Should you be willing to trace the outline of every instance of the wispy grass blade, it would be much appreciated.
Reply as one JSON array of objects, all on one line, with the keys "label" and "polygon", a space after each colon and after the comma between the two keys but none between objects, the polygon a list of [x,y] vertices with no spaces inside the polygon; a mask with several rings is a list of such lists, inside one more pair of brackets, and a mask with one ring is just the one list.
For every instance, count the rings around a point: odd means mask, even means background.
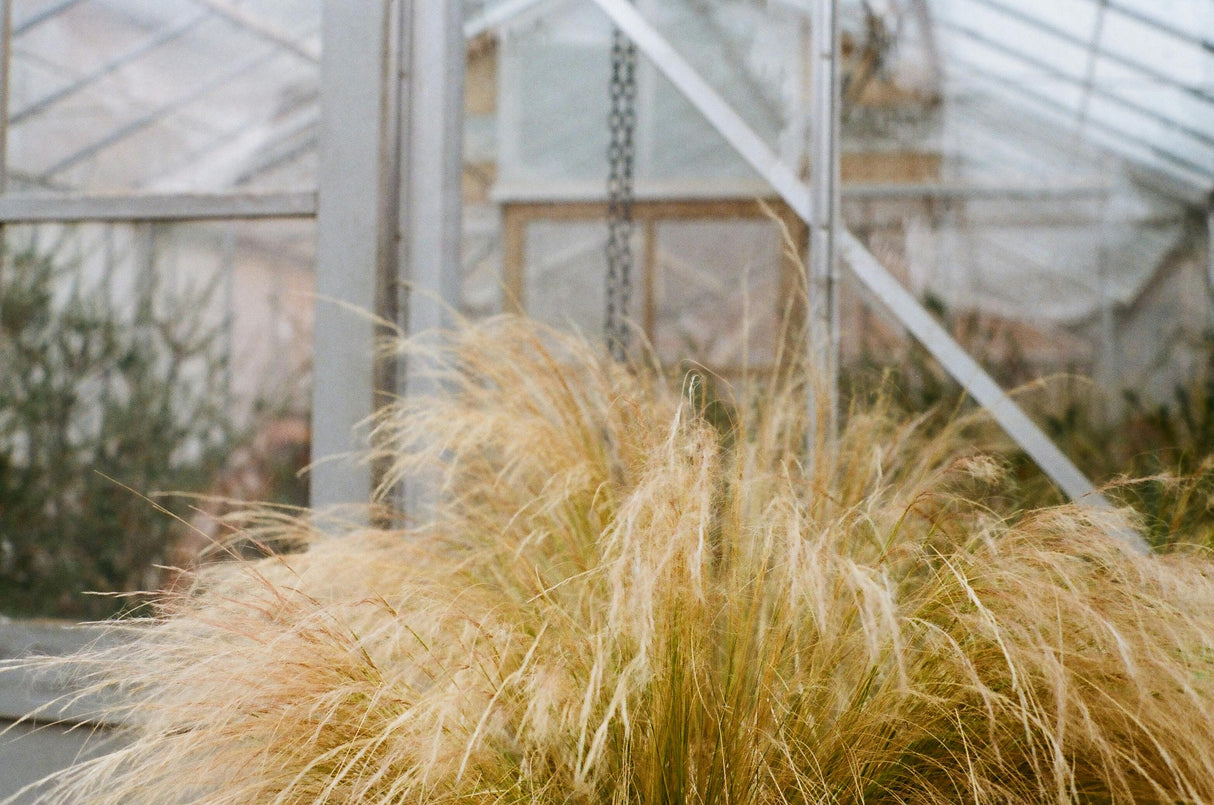
[{"label": "wispy grass blade", "polygon": [[132,640],[76,661],[96,687],[115,689],[127,704],[129,747],[61,774],[47,802],[352,803],[1009,803],[1214,801],[1214,565],[1200,553],[1137,557],[1111,538],[1128,515],[1064,507],[1024,513],[1007,504],[1002,464],[973,445],[964,419],[928,437],[920,421],[896,418],[882,402],[852,411],[837,443],[803,455],[804,377],[732,389],[730,417],[709,419],[703,394],[654,370],[617,366],[587,345],[520,319],[504,318],[460,328],[441,350],[429,345],[424,363],[441,391],[431,398],[399,400],[378,418],[374,460],[389,468],[385,489],[404,477],[429,478],[437,492],[432,517],[399,530],[322,526],[307,514],[253,513],[242,527],[245,537],[292,552],[207,566],[144,621],[118,625]]}]

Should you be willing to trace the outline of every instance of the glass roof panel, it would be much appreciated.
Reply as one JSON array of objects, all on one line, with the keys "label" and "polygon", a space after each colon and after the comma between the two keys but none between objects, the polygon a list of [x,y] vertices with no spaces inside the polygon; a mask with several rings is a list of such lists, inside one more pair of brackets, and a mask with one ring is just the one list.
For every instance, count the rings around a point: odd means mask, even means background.
[{"label": "glass roof panel", "polygon": [[[859,59],[876,38],[884,38],[875,55],[877,77],[895,90],[928,102],[935,92],[944,104],[943,119],[927,108],[912,121],[904,115],[891,124],[873,127],[873,113],[860,108],[844,123],[845,140],[890,149],[928,147],[935,136],[965,150],[942,155],[953,163],[996,168],[990,179],[1006,178],[992,163],[991,151],[1026,151],[1014,141],[1035,142],[1038,134],[1021,130],[1040,123],[1074,150],[1091,145],[1172,181],[1191,200],[1214,187],[1214,48],[1202,44],[1214,38],[1214,6],[1195,0],[1156,3],[1138,0],[844,0],[842,11],[845,57]],[[517,70],[504,70],[503,103],[518,114],[504,117],[506,140],[517,133],[521,143],[503,154],[503,177],[508,180],[588,179],[599,172],[604,135],[597,124],[607,106],[590,88],[602,84],[609,26],[588,1],[538,2],[508,25],[505,57],[517,59]],[[802,0],[709,2],[641,2],[647,17],[759,134],[787,158],[805,154],[805,87],[798,84],[798,54],[805,44],[795,32],[812,4]],[[640,176],[684,176],[688,170],[748,176],[730,157],[712,157],[724,144],[706,130],[700,117],[658,78],[648,78],[657,110],[647,110],[642,86],[640,136],[652,141],[640,149]],[[1061,153],[1059,159],[1032,172],[1036,178],[1092,175],[1093,154],[1076,161]],[[563,71],[544,61],[562,48],[578,45],[587,69]],[[980,127],[997,141],[979,141],[963,132],[976,128],[968,116],[999,116],[999,125]],[[471,2],[476,14],[519,5],[518,0]],[[580,136],[565,131],[574,124],[587,128]],[[680,145],[666,150],[663,135]],[[946,82],[932,87],[937,72]],[[554,92],[565,82],[569,92]]]},{"label": "glass roof panel", "polygon": [[18,0],[14,4],[13,66],[9,107],[9,168],[12,188],[48,191],[219,191],[238,187],[292,189],[314,186],[315,132],[319,114],[319,0],[83,0],[68,4]]},{"label": "glass roof panel", "polygon": [[[564,192],[602,194],[605,190],[610,82],[611,21],[588,0],[552,0],[538,3],[502,26],[501,114],[501,179],[507,196],[518,190]],[[802,74],[797,55],[803,32],[797,27],[798,14],[774,5],[769,9],[753,3],[703,3],[692,0],[641,0],[639,7],[648,20],[774,150],[795,144],[790,114],[801,99],[794,81]],[[677,193],[704,192],[752,197],[765,191],[759,178],[652,63],[641,56],[637,70],[636,173],[642,195],[658,187]],[[801,153],[791,146],[791,162]]]},{"label": "glass roof panel", "polygon": [[[15,187],[61,190],[218,190],[236,187],[294,189],[315,184],[320,0],[16,0],[9,160]],[[958,133],[886,125],[881,131],[849,119],[847,136],[886,137],[889,148],[937,134],[968,151],[945,156],[961,163],[992,166],[992,152],[1019,150],[967,137],[967,115],[989,116],[1005,109],[1004,140],[1019,137],[1027,116],[1178,182],[1195,196],[1214,186],[1214,48],[1214,5],[1194,0],[844,0],[845,47],[867,45],[873,18],[880,21],[889,44],[879,55],[879,72],[904,88],[933,83],[928,73],[942,73],[947,125]],[[509,23],[503,90],[504,108],[539,106],[534,114],[503,118],[503,133],[520,138],[504,155],[504,179],[524,163],[535,180],[597,178],[604,136],[590,82],[602,78],[609,24],[586,0],[464,0],[468,18],[505,9],[525,9]],[[804,43],[797,26],[811,4],[803,0],[704,2],[643,2],[642,11],[775,148],[788,158],[803,156],[804,87],[798,84],[797,54]],[[662,179],[711,170],[737,179],[751,176],[685,103],[648,66],[640,104],[656,108],[664,123],[650,126],[639,159],[640,174]],[[551,61],[577,57],[587,69],[565,70]],[[585,98],[585,114],[564,114],[579,97]]]},{"label": "glass roof panel", "polygon": [[1060,135],[1089,141],[1128,161],[1177,181],[1193,199],[1214,188],[1214,49],[1202,44],[1214,38],[1214,6],[1195,0],[1107,0],[930,0],[930,11],[941,46],[942,69],[947,78],[948,102],[956,106],[955,118],[980,94],[1007,108],[1003,138],[1017,137],[1022,115],[1031,114],[1051,122]]}]

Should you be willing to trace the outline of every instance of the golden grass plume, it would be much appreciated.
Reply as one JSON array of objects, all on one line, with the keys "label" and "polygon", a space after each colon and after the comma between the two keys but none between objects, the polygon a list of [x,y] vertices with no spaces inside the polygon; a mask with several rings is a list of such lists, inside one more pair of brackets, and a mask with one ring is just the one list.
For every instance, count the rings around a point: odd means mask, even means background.
[{"label": "golden grass plume", "polygon": [[154,617],[124,626],[132,641],[81,660],[93,685],[118,691],[130,744],[60,775],[46,801],[105,803],[705,803],[1214,802],[1214,591],[1209,560],[1200,554],[1139,557],[1109,537],[1123,515],[1066,507],[1025,513],[1000,511],[1001,465],[950,432],[931,437],[882,409],[853,410],[837,442],[804,448],[804,388],[792,377],[737,391],[729,424],[710,423],[692,380],[670,383],[657,372],[619,367],[579,341],[510,317],[464,327],[425,357],[442,392],[389,407],[377,423],[378,462],[389,467],[388,482],[421,477],[438,501],[431,517],[399,529],[321,527],[313,518],[265,511],[248,515],[243,533],[305,547],[299,552],[206,567],[189,590],[163,598]]}]

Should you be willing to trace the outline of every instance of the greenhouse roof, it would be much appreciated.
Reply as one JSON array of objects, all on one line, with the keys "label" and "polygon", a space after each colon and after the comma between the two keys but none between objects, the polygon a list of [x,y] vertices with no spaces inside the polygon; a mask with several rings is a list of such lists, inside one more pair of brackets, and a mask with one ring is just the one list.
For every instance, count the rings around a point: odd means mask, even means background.
[{"label": "greenhouse roof", "polygon": [[1023,110],[1054,126],[1058,135],[1082,138],[1205,195],[1214,187],[1214,6],[1201,0],[937,0],[910,4],[929,6],[934,41],[923,44],[937,48],[950,95],[981,94],[1006,106],[1002,135],[1012,139],[1021,128],[1013,124]]},{"label": "greenhouse roof", "polygon": [[[14,63],[9,101],[9,178],[15,189],[98,192],[140,190],[306,189],[314,187],[319,110],[320,0],[26,0],[14,3]],[[876,53],[879,70],[936,86],[952,122],[942,147],[974,166],[985,166],[992,181],[1028,176],[1040,181],[1076,180],[1099,175],[1099,159],[1076,166],[1067,154],[1052,162],[1034,163],[1040,143],[1093,146],[1165,180],[1171,194],[1197,203],[1214,187],[1214,5],[1198,0],[843,0],[844,32]],[[661,17],[674,5],[712,21],[723,53],[755,30],[744,23],[753,16],[807,14],[812,0],[739,0],[709,3],[702,0],[641,0],[641,10]],[[482,30],[525,15],[535,19],[570,7],[572,0],[466,0],[471,29]],[[721,59],[744,85],[762,84],[770,67],[757,52],[761,41],[740,57]]]},{"label": "greenhouse roof", "polygon": [[240,186],[314,186],[311,171],[319,114],[320,2],[313,0],[28,0],[14,4],[12,75],[10,79],[8,168],[10,181],[18,188],[58,191],[178,190],[222,190]]}]

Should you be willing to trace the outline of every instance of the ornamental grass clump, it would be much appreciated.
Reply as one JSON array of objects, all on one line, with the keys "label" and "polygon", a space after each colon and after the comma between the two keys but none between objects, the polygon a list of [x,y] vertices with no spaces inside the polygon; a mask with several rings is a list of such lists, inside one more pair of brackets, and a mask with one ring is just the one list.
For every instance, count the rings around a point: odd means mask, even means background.
[{"label": "ornamental grass clump", "polygon": [[620,367],[580,342],[508,317],[465,327],[423,358],[441,392],[388,407],[378,421],[374,461],[387,468],[385,490],[404,478],[423,485],[434,509],[399,528],[338,527],[317,515],[248,514],[239,538],[296,546],[297,551],[199,569],[191,588],[162,598],[154,618],[113,627],[132,633],[129,643],[76,660],[94,686],[120,697],[129,745],[62,774],[47,801],[103,803],[705,803],[1214,802],[1214,567],[1203,554],[1140,556],[1109,535],[1125,531],[1126,515],[1071,506],[1023,513],[1003,504],[1003,466],[963,438],[965,420],[930,437],[876,405],[852,411],[837,442],[807,439],[805,390],[798,377],[777,377],[737,391],[710,423],[699,378],[669,381],[655,370]]}]

